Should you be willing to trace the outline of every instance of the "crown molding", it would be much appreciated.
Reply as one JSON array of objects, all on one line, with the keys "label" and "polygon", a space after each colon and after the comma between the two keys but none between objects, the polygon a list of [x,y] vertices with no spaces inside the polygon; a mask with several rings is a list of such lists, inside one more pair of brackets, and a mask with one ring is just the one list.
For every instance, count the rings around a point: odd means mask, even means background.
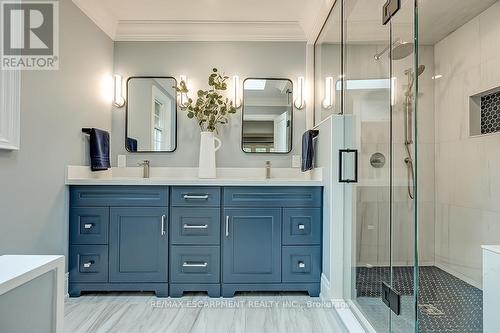
[{"label": "crown molding", "polygon": [[108,10],[104,7],[95,5],[96,3],[85,0],[73,0],[73,3],[87,16],[105,33],[113,40],[115,40],[116,32],[118,24],[118,19]]},{"label": "crown molding", "polygon": [[314,44],[320,33],[330,13],[338,0],[325,0],[320,2],[315,2],[311,1],[309,7],[308,13],[302,23],[302,26],[304,30],[308,44]]},{"label": "crown molding", "polygon": [[188,20],[119,20],[100,2],[84,0],[73,0],[74,4],[114,41],[297,41],[306,42],[306,36],[299,21],[210,21]]},{"label": "crown molding", "polygon": [[119,21],[115,38],[116,41],[306,41],[304,32],[298,22],[273,22],[249,21],[245,22],[235,21]]}]

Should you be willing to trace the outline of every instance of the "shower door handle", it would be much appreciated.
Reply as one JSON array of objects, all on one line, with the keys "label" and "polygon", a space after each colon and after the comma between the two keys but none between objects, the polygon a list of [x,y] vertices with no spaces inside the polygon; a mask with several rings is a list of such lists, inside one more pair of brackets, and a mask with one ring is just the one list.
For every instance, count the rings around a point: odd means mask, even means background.
[{"label": "shower door handle", "polygon": [[[343,149],[339,150],[339,182],[342,183],[357,183],[358,181],[358,150],[354,149]],[[354,168],[353,172],[354,174],[354,178],[344,178],[344,155],[346,154],[354,154]]]}]

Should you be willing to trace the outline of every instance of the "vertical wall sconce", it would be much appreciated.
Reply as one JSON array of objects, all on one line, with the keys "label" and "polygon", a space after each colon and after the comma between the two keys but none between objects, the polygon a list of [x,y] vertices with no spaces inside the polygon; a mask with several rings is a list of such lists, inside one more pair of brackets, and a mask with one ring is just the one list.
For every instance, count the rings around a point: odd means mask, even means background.
[{"label": "vertical wall sconce", "polygon": [[298,77],[297,84],[297,93],[294,105],[295,105],[296,108],[300,110],[304,108],[305,106],[304,93],[305,81],[304,77]]},{"label": "vertical wall sconce", "polygon": [[325,90],[324,94],[323,107],[326,109],[330,109],[334,106],[335,100],[334,101],[335,96],[335,92],[334,81],[333,77],[326,77],[325,80]]},{"label": "vertical wall sconce", "polygon": [[[188,97],[187,93],[179,93],[179,105],[182,109],[183,108],[187,107],[188,101]],[[179,78],[180,78],[180,82],[185,82],[185,83],[187,87],[187,76],[185,75],[180,75]]]},{"label": "vertical wall sconce", "polygon": [[125,99],[123,95],[123,83],[122,76],[117,74],[115,74],[113,78],[114,89],[113,90],[113,104],[117,107],[123,107],[125,104]]},{"label": "vertical wall sconce", "polygon": [[239,76],[235,75],[233,77],[233,83],[232,90],[233,88],[232,94],[232,98],[234,107],[238,109],[241,107],[240,88],[240,80]]},{"label": "vertical wall sconce", "polygon": [[395,106],[397,103],[397,79],[396,77],[392,77],[391,80],[391,106]]}]

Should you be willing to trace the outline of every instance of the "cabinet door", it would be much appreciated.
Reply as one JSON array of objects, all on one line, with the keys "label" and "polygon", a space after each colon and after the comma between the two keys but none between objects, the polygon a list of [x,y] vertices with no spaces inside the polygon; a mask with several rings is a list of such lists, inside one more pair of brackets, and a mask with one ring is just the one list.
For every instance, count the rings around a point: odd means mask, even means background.
[{"label": "cabinet door", "polygon": [[224,221],[222,230],[223,248],[223,283],[281,283],[281,209],[277,208],[255,209],[245,209],[229,208],[224,210]]},{"label": "cabinet door", "polygon": [[111,208],[110,216],[109,265],[109,282],[168,282],[167,270],[168,264],[168,224],[167,220],[168,208],[158,208],[150,207],[148,208]]}]

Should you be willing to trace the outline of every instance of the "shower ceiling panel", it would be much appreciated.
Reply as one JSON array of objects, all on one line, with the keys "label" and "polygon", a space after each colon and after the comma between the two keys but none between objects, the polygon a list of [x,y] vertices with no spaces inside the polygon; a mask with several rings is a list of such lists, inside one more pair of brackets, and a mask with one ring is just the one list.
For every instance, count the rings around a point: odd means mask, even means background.
[{"label": "shower ceiling panel", "polygon": [[[433,45],[488,8],[499,0],[495,0],[419,0],[419,15],[420,43],[424,45]],[[354,43],[358,42],[364,44],[369,40],[371,45],[378,41],[382,43],[386,41],[386,32],[381,26],[381,18],[374,19],[373,12],[379,12],[386,0],[374,0],[368,4],[357,0],[347,1],[346,12],[349,16],[349,42]],[[413,29],[413,16],[403,15],[396,15],[393,22],[394,28],[401,35],[407,36],[412,35]],[[324,37],[326,42],[335,43],[340,42],[339,37],[332,29],[332,35]],[[401,2],[405,3],[410,0],[404,0]],[[381,29],[376,29],[377,25]]]}]

